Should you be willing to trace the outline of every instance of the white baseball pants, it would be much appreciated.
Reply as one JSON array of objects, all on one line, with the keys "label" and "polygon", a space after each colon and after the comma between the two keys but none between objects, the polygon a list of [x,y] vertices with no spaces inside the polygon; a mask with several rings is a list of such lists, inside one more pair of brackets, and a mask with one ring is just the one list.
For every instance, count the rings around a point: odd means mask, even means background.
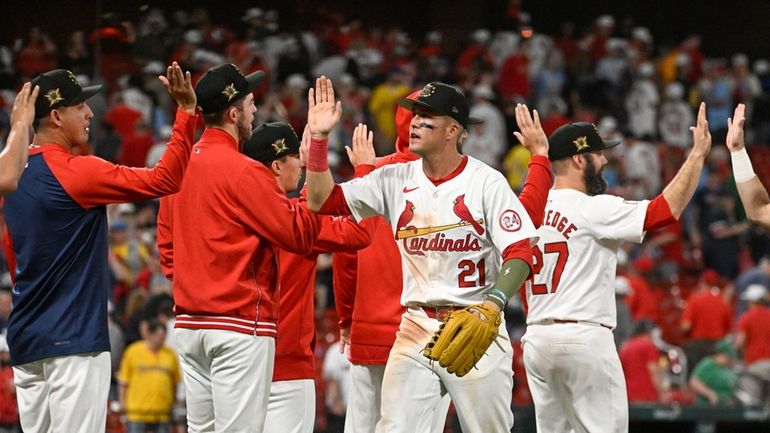
[{"label": "white baseball pants", "polygon": [[[508,340],[498,339],[502,349],[493,343],[473,370],[461,378],[450,374],[436,362],[432,362],[422,354],[422,350],[439,327],[440,321],[430,318],[420,309],[409,309],[404,313],[394,346],[390,353],[383,378],[381,418],[376,429],[376,433],[410,433],[431,431],[433,415],[443,396],[448,393],[455,405],[463,433],[509,432],[513,425],[513,415],[511,408],[513,385],[513,375],[512,368],[513,350]],[[500,335],[507,336],[504,320],[500,327]]]},{"label": "white baseball pants", "polygon": [[[385,365],[361,365],[351,364],[350,373],[351,377],[345,422],[345,433],[374,433],[376,425],[380,418],[381,396]],[[447,393],[441,399],[434,409],[432,425],[426,433],[442,433],[444,428],[451,399]]]},{"label": "white baseball pants", "polygon": [[303,379],[301,380],[290,380],[273,382],[270,388],[269,401],[264,429],[264,433],[312,433],[314,428],[316,403],[315,396],[315,382],[311,379]]},{"label": "white baseball pants", "polygon": [[628,407],[625,380],[611,330],[597,325],[583,324],[551,324],[547,325],[529,325],[522,339],[522,344],[528,383],[535,406],[538,433],[562,433],[570,431],[570,427],[577,433],[593,432],[628,433]]},{"label": "white baseball pants", "polygon": [[105,431],[107,407],[111,373],[110,352],[94,352],[89,353],[50,358],[13,367],[21,425],[25,433],[89,433]]},{"label": "white baseball pants", "polygon": [[257,336],[228,331],[203,329],[195,330],[175,328],[177,346],[184,377],[188,428],[188,433],[261,433],[264,426],[273,371],[275,340],[271,337]]}]

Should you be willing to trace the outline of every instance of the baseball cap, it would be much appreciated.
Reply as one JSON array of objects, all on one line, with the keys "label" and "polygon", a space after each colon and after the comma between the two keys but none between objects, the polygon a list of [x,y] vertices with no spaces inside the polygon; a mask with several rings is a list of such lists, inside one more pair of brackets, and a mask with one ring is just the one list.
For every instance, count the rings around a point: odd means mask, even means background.
[{"label": "baseball cap", "polygon": [[431,82],[423,88],[416,100],[401,97],[398,101],[398,105],[412,111],[418,106],[438,115],[446,115],[456,120],[462,127],[467,129],[468,124],[475,124],[484,123],[480,120],[469,117],[470,110],[468,101],[461,91],[455,87],[441,82]]},{"label": "baseball cap", "polygon": [[62,107],[75,105],[80,103],[93,96],[102,89],[101,85],[82,87],[76,76],[71,71],[63,69],[57,69],[40,74],[31,81],[31,87],[40,86],[39,95],[35,103],[35,117],[38,119],[45,117],[53,110]]},{"label": "baseball cap", "polygon": [[300,142],[295,132],[289,124],[279,122],[265,123],[252,131],[252,136],[243,145],[243,153],[253,159],[267,165],[276,160],[286,155],[295,154],[299,153]]},{"label": "baseball cap", "polygon": [[195,87],[195,92],[197,99],[197,104],[201,107],[203,114],[209,114],[221,112],[255,90],[266,74],[262,71],[257,71],[246,76],[233,64],[222,64],[211,68],[201,77]]},{"label": "baseball cap", "polygon": [[549,159],[552,161],[560,160],[574,155],[606,149],[616,146],[620,143],[619,139],[602,140],[597,127],[593,124],[588,122],[574,122],[562,126],[552,133],[549,139]]},{"label": "baseball cap", "polygon": [[751,284],[746,288],[744,292],[741,296],[741,299],[747,301],[756,302],[766,298],[767,296],[767,289],[763,285],[759,284]]},{"label": "baseball cap", "polygon": [[727,355],[731,358],[737,358],[737,351],[733,345],[729,341],[723,340],[716,343],[714,347],[715,353],[719,353]]}]

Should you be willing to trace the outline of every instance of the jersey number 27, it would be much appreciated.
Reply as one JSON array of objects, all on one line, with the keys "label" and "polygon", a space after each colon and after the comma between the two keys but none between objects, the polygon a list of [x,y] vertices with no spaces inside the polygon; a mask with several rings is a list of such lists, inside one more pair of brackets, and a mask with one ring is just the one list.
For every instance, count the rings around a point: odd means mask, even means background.
[{"label": "jersey number 27", "polygon": [[543,245],[543,251],[537,245],[533,247],[533,271],[535,275],[535,279],[537,279],[537,275],[541,272],[544,266],[543,259],[545,254],[553,254],[557,255],[556,262],[552,275],[550,290],[547,284],[537,284],[533,282],[532,287],[532,295],[542,295],[556,293],[564,268],[569,257],[569,252],[567,242],[555,242]]}]

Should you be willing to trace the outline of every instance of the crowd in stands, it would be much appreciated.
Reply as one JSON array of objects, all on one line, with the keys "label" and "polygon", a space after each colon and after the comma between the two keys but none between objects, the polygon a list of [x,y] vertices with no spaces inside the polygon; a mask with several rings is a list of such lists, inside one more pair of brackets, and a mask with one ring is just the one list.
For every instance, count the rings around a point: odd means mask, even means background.
[{"label": "crowd in stands", "polygon": [[[760,178],[770,181],[770,62],[735,53],[730,59],[713,58],[701,50],[701,38],[695,34],[675,44],[659,45],[646,27],[604,15],[589,23],[564,23],[559,34],[542,34],[514,0],[508,10],[510,29],[494,32],[481,28],[467,35],[458,50],[449,50],[443,36],[453,29],[430,29],[418,34],[332,13],[307,28],[298,29],[273,10],[251,8],[227,22],[213,22],[204,8],[173,11],[148,9],[133,23],[105,13],[99,28],[74,30],[65,40],[52,40],[40,25],[6,46],[0,46],[0,148],[6,139],[13,97],[22,84],[42,72],[61,67],[75,72],[81,84],[101,82],[107,90],[88,100],[95,116],[91,123],[91,147],[76,150],[129,166],[153,166],[159,159],[171,130],[173,103],[157,78],[173,60],[193,73],[194,80],[210,67],[229,61],[246,73],[264,69],[268,78],[257,90],[257,124],[283,120],[302,132],[307,114],[307,90],[316,76],[331,77],[344,110],[342,121],[330,138],[330,161],[339,180],[353,176],[343,146],[350,145],[353,128],[361,121],[374,130],[377,154],[391,153],[396,136],[394,118],[396,100],[433,80],[455,83],[471,100],[471,116],[485,120],[482,125],[472,125],[462,150],[503,172],[514,190],[522,187],[530,154],[515,141],[514,107],[521,101],[538,110],[547,134],[569,121],[595,122],[602,135],[623,138],[623,143],[607,154],[609,162],[604,171],[611,192],[632,201],[654,198],[677,170],[690,147],[695,106],[705,100],[714,145],[696,195],[679,223],[647,235],[643,245],[622,250],[619,264],[616,342],[626,374],[630,401],[706,404],[770,404],[770,233],[747,222],[736,191],[724,144],[728,117],[738,102],[747,106],[746,140]],[[166,356],[168,367],[147,375],[132,369],[132,363],[149,353],[173,353],[173,301],[170,282],[161,273],[155,238],[157,202],[110,206],[110,265],[113,280],[110,309],[115,412],[137,419],[184,423],[183,394],[175,356]],[[337,340],[329,257],[321,256],[316,293],[318,336],[318,432],[336,424],[334,417],[344,414],[344,399],[337,395],[324,398],[325,378],[344,396],[344,362],[333,358],[324,366],[325,349]],[[0,344],[0,431],[17,423],[11,407],[13,389],[6,347]],[[1,261],[0,330],[7,326],[10,303],[9,259]],[[514,403],[531,403],[518,345],[515,361]],[[524,317],[520,304],[512,301],[506,312],[513,344],[523,335]],[[125,413],[126,403],[136,411]]]}]

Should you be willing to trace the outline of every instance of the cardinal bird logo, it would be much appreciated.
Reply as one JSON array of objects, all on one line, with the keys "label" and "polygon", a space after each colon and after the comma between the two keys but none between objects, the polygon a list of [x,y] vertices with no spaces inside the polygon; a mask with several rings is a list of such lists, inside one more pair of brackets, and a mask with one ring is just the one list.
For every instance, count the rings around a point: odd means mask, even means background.
[{"label": "cardinal bird logo", "polygon": [[[408,200],[406,200],[405,208],[402,212],[398,219],[397,224],[396,230],[397,232],[405,228],[405,227],[414,217],[414,213],[415,207],[413,203]],[[413,227],[407,227],[407,230],[415,228]],[[399,238],[397,233],[396,240],[400,239]]]},{"label": "cardinal bird logo", "polygon": [[485,231],[484,227],[478,221],[474,219],[464,201],[464,194],[457,197],[453,202],[454,203],[453,210],[456,215],[461,219],[461,221],[469,224],[473,226],[478,235],[483,235]]}]

